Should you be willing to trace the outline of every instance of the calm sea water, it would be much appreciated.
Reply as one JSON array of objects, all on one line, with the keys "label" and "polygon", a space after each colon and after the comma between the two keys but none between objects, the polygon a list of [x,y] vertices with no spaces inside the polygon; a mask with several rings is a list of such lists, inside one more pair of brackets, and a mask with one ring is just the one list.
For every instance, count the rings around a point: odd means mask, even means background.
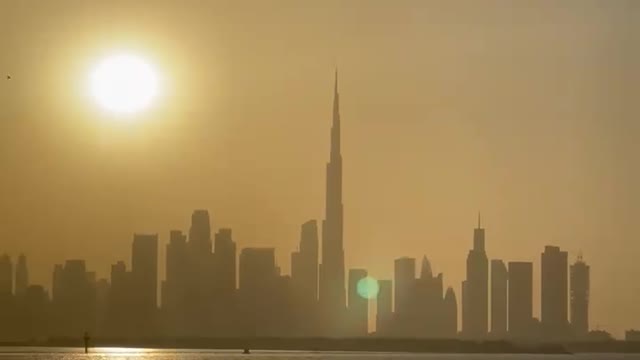
[{"label": "calm sea water", "polygon": [[252,359],[269,360],[361,360],[369,359],[380,360],[388,359],[393,360],[476,360],[533,360],[537,359],[552,360],[556,359],[599,360],[640,360],[640,354],[588,354],[566,355],[531,355],[489,354],[414,354],[392,353],[335,353],[291,352],[255,351],[248,355],[244,355],[237,351],[187,350],[164,350],[142,349],[108,348],[93,348],[88,356],[83,353],[83,349],[75,348],[0,348],[0,359],[59,360],[74,360],[78,359],[105,360],[147,359],[152,360],[198,360],[211,359],[248,360]]}]

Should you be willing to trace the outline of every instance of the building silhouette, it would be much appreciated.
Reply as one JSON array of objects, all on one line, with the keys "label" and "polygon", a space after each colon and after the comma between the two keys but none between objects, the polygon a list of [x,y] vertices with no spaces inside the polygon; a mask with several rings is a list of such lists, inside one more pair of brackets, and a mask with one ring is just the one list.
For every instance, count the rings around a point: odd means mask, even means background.
[{"label": "building silhouette", "polygon": [[367,277],[367,271],[364,269],[350,269],[348,275],[348,316],[348,335],[358,337],[367,335],[368,331],[368,299],[363,296],[358,290],[360,281]]},{"label": "building silhouette", "polygon": [[187,245],[188,257],[188,273],[186,293],[187,302],[188,306],[184,309],[185,315],[184,319],[188,325],[188,334],[194,336],[200,334],[207,334],[211,332],[213,322],[214,300],[214,282],[210,280],[214,277],[215,270],[214,257],[212,251],[211,228],[209,214],[207,210],[200,209],[193,212],[191,219],[191,225],[189,231],[189,237]]},{"label": "building silhouette", "polygon": [[135,234],[132,245],[132,262],[131,273],[133,304],[133,315],[137,321],[133,324],[137,330],[137,333],[147,335],[156,335],[153,330],[157,329],[157,305],[158,293],[157,289],[158,279],[158,238],[157,234]]},{"label": "building silhouette", "polygon": [[29,281],[27,263],[26,257],[23,253],[18,257],[18,261],[16,265],[15,276],[15,293],[17,296],[21,296],[25,295],[25,293],[29,285]]},{"label": "building silhouette", "polygon": [[239,292],[243,325],[241,331],[244,336],[273,336],[278,321],[283,321],[275,316],[276,301],[275,292],[279,275],[275,260],[275,248],[246,248],[241,251],[239,259]]},{"label": "building silhouette", "polygon": [[422,260],[420,276],[415,282],[414,287],[414,297],[412,305],[416,310],[414,318],[416,333],[418,336],[426,338],[438,338],[443,337],[443,308],[444,302],[443,295],[443,277],[442,273],[435,276],[433,274],[431,264],[425,255]]},{"label": "building silhouette", "polygon": [[394,260],[394,317],[393,324],[395,336],[404,336],[415,335],[417,330],[412,327],[415,325],[415,312],[413,308],[414,305],[416,277],[416,262],[415,258],[404,257]]},{"label": "building silhouette", "polygon": [[301,319],[293,325],[297,328],[297,332],[302,335],[319,335],[317,332],[318,323],[320,319],[317,315],[318,309],[318,268],[319,244],[317,222],[314,220],[309,220],[302,225],[301,229],[299,250],[292,253],[291,258],[291,285],[292,285],[295,319]]},{"label": "building silhouette", "polygon": [[516,339],[530,339],[533,335],[533,318],[532,314],[533,306],[532,302],[533,294],[533,264],[530,262],[509,262],[508,265],[508,329],[510,337]]},{"label": "building silhouette", "polygon": [[478,227],[474,230],[473,249],[470,250],[467,259],[467,264],[466,281],[463,291],[463,327],[462,332],[465,337],[475,339],[481,339],[487,337],[488,317],[488,261],[485,249],[485,231],[481,226],[480,217],[478,217]]},{"label": "building silhouette", "polygon": [[338,84],[338,75],[336,69],[334,90],[333,119],[331,136],[330,159],[326,167],[326,201],[325,218],[322,225],[322,263],[320,267],[320,287],[319,297],[325,320],[324,333],[328,336],[338,336],[342,332],[340,319],[344,317],[346,300],[345,289],[345,270],[343,240],[343,213],[342,190],[342,170],[341,137]]},{"label": "building silhouette", "polygon": [[378,280],[379,292],[376,301],[377,312],[376,313],[376,334],[382,336],[387,336],[391,335],[391,329],[393,317],[393,284],[392,280]]},{"label": "building silhouette", "polygon": [[491,260],[491,334],[493,338],[504,339],[507,335],[507,318],[508,304],[507,300],[508,282],[508,273],[507,268],[502,260]]},{"label": "building silhouette", "polygon": [[133,298],[134,286],[131,272],[127,271],[126,265],[124,261],[120,261],[111,266],[110,279],[111,280],[109,293],[107,296],[107,313],[104,328],[102,332],[106,337],[130,337],[135,336],[136,329],[135,324],[136,321],[133,306]]},{"label": "building silhouette", "polygon": [[48,294],[43,286],[37,285],[30,285],[25,289],[17,309],[20,319],[18,326],[21,332],[22,338],[33,339],[38,339],[43,338],[50,334],[53,327],[50,320],[48,308],[49,302]]},{"label": "building silhouette", "polygon": [[237,312],[236,305],[237,301],[236,296],[236,244],[233,240],[232,234],[232,230],[228,228],[222,228],[215,234],[213,259],[214,261],[213,288],[213,325],[211,330],[213,335],[220,336],[234,332],[235,323],[234,319]]},{"label": "building silhouette", "polygon": [[579,339],[585,339],[589,333],[589,303],[590,281],[590,268],[583,260],[580,255],[576,262],[570,266],[570,319],[574,335]]},{"label": "building silhouette", "polygon": [[458,334],[457,330],[458,326],[458,309],[456,297],[455,293],[452,287],[448,287],[446,292],[444,298],[442,311],[444,319],[442,327],[443,336],[450,339],[455,338]]},{"label": "building silhouette", "polygon": [[544,251],[541,255],[541,323],[543,334],[547,340],[562,340],[567,338],[568,334],[568,255],[566,251],[561,251],[559,247],[553,246],[546,246]]},{"label": "building silhouette", "polygon": [[95,297],[95,281],[94,274],[86,270],[85,260],[67,260],[64,265],[55,267],[54,274],[54,283],[57,288],[54,296],[52,300],[53,313],[53,323],[56,324],[55,335],[59,336],[70,337],[77,336],[87,331],[91,333],[95,333],[96,320]]},{"label": "building silhouette", "polygon": [[170,329],[167,335],[171,335],[184,336],[189,334],[187,318],[187,309],[189,305],[187,296],[189,288],[190,280],[189,254],[187,246],[187,237],[179,230],[170,230],[169,243],[166,247],[166,277],[162,284],[161,292],[162,296],[161,304],[162,310],[162,317],[165,329]]},{"label": "building silhouette", "polygon": [[13,265],[11,259],[8,255],[4,254],[5,255],[0,256],[0,294],[9,295],[13,295]]}]

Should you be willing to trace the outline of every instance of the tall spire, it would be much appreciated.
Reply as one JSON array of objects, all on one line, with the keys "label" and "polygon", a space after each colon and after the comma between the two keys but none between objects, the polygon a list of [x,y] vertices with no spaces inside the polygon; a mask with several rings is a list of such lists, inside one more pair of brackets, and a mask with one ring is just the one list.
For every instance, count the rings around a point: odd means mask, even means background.
[{"label": "tall spire", "polygon": [[338,72],[336,67],[335,71],[334,88],[333,115],[331,130],[331,144],[329,161],[326,166],[326,199],[325,218],[322,225],[322,252],[320,270],[319,299],[327,313],[332,315],[328,316],[327,335],[334,335],[340,332],[341,316],[346,304],[344,251],[343,246],[343,215],[342,192],[342,172],[341,135],[338,84]]},{"label": "tall spire", "polygon": [[481,229],[481,213],[479,210],[478,215],[478,223],[477,228],[480,229]]},{"label": "tall spire", "polygon": [[331,135],[331,157],[333,158],[340,155],[341,141],[340,117],[339,104],[338,81],[338,71],[337,66],[335,70],[334,91],[333,114],[332,130]]}]

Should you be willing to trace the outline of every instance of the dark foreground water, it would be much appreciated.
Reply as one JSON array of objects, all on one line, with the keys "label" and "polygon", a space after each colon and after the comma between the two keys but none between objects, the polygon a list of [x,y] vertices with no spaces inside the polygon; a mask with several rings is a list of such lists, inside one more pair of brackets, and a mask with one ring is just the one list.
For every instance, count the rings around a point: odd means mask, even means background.
[{"label": "dark foreground water", "polygon": [[84,354],[83,349],[75,348],[10,348],[0,348],[0,360],[12,359],[37,360],[74,360],[78,359],[103,360],[147,359],[152,360],[169,360],[176,359],[193,360],[216,359],[243,360],[247,359],[272,360],[362,360],[367,359],[382,360],[386,359],[395,360],[489,360],[528,360],[543,359],[547,360],[558,359],[597,360],[620,360],[625,359],[640,360],[640,354],[587,354],[567,355],[483,354],[415,354],[393,353],[336,353],[292,352],[256,351],[249,355],[243,355],[240,351],[184,350],[163,350],[116,348],[93,348],[88,355]]}]

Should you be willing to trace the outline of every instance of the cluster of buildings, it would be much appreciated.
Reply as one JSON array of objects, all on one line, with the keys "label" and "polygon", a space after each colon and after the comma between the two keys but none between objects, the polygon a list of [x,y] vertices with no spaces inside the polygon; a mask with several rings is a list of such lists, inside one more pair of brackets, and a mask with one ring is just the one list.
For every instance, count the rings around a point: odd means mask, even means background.
[{"label": "cluster of buildings", "polygon": [[[291,254],[291,274],[282,274],[276,261],[275,248],[244,248],[238,252],[230,228],[220,228],[214,233],[208,211],[202,210],[193,211],[189,231],[171,230],[166,248],[166,278],[160,282],[158,271],[158,235],[135,234],[133,239],[130,267],[122,260],[111,266],[110,279],[97,279],[82,260],[70,260],[54,267],[51,293],[41,286],[29,285],[26,258],[21,255],[15,267],[8,256],[0,257],[0,339],[34,339],[46,337],[77,337],[87,331],[98,336],[113,338],[190,337],[226,337],[230,336],[283,337],[292,336],[355,337],[369,335],[369,306],[374,304],[359,288],[370,281],[366,269],[345,269],[343,237],[342,168],[339,98],[336,73],[330,155],[326,170],[326,213],[321,224],[313,220],[302,223],[299,248]],[[442,274],[434,274],[428,258],[421,259],[418,276],[416,259],[407,257],[395,259],[393,279],[377,280],[375,335],[384,337],[498,339],[561,341],[588,338],[589,268],[581,259],[569,267],[567,253],[557,247],[547,246],[541,256],[541,318],[533,318],[533,263],[489,260],[485,250],[485,234],[480,222],[474,232],[473,247],[468,253],[466,280],[462,282],[460,307],[453,287],[445,288]]]}]

